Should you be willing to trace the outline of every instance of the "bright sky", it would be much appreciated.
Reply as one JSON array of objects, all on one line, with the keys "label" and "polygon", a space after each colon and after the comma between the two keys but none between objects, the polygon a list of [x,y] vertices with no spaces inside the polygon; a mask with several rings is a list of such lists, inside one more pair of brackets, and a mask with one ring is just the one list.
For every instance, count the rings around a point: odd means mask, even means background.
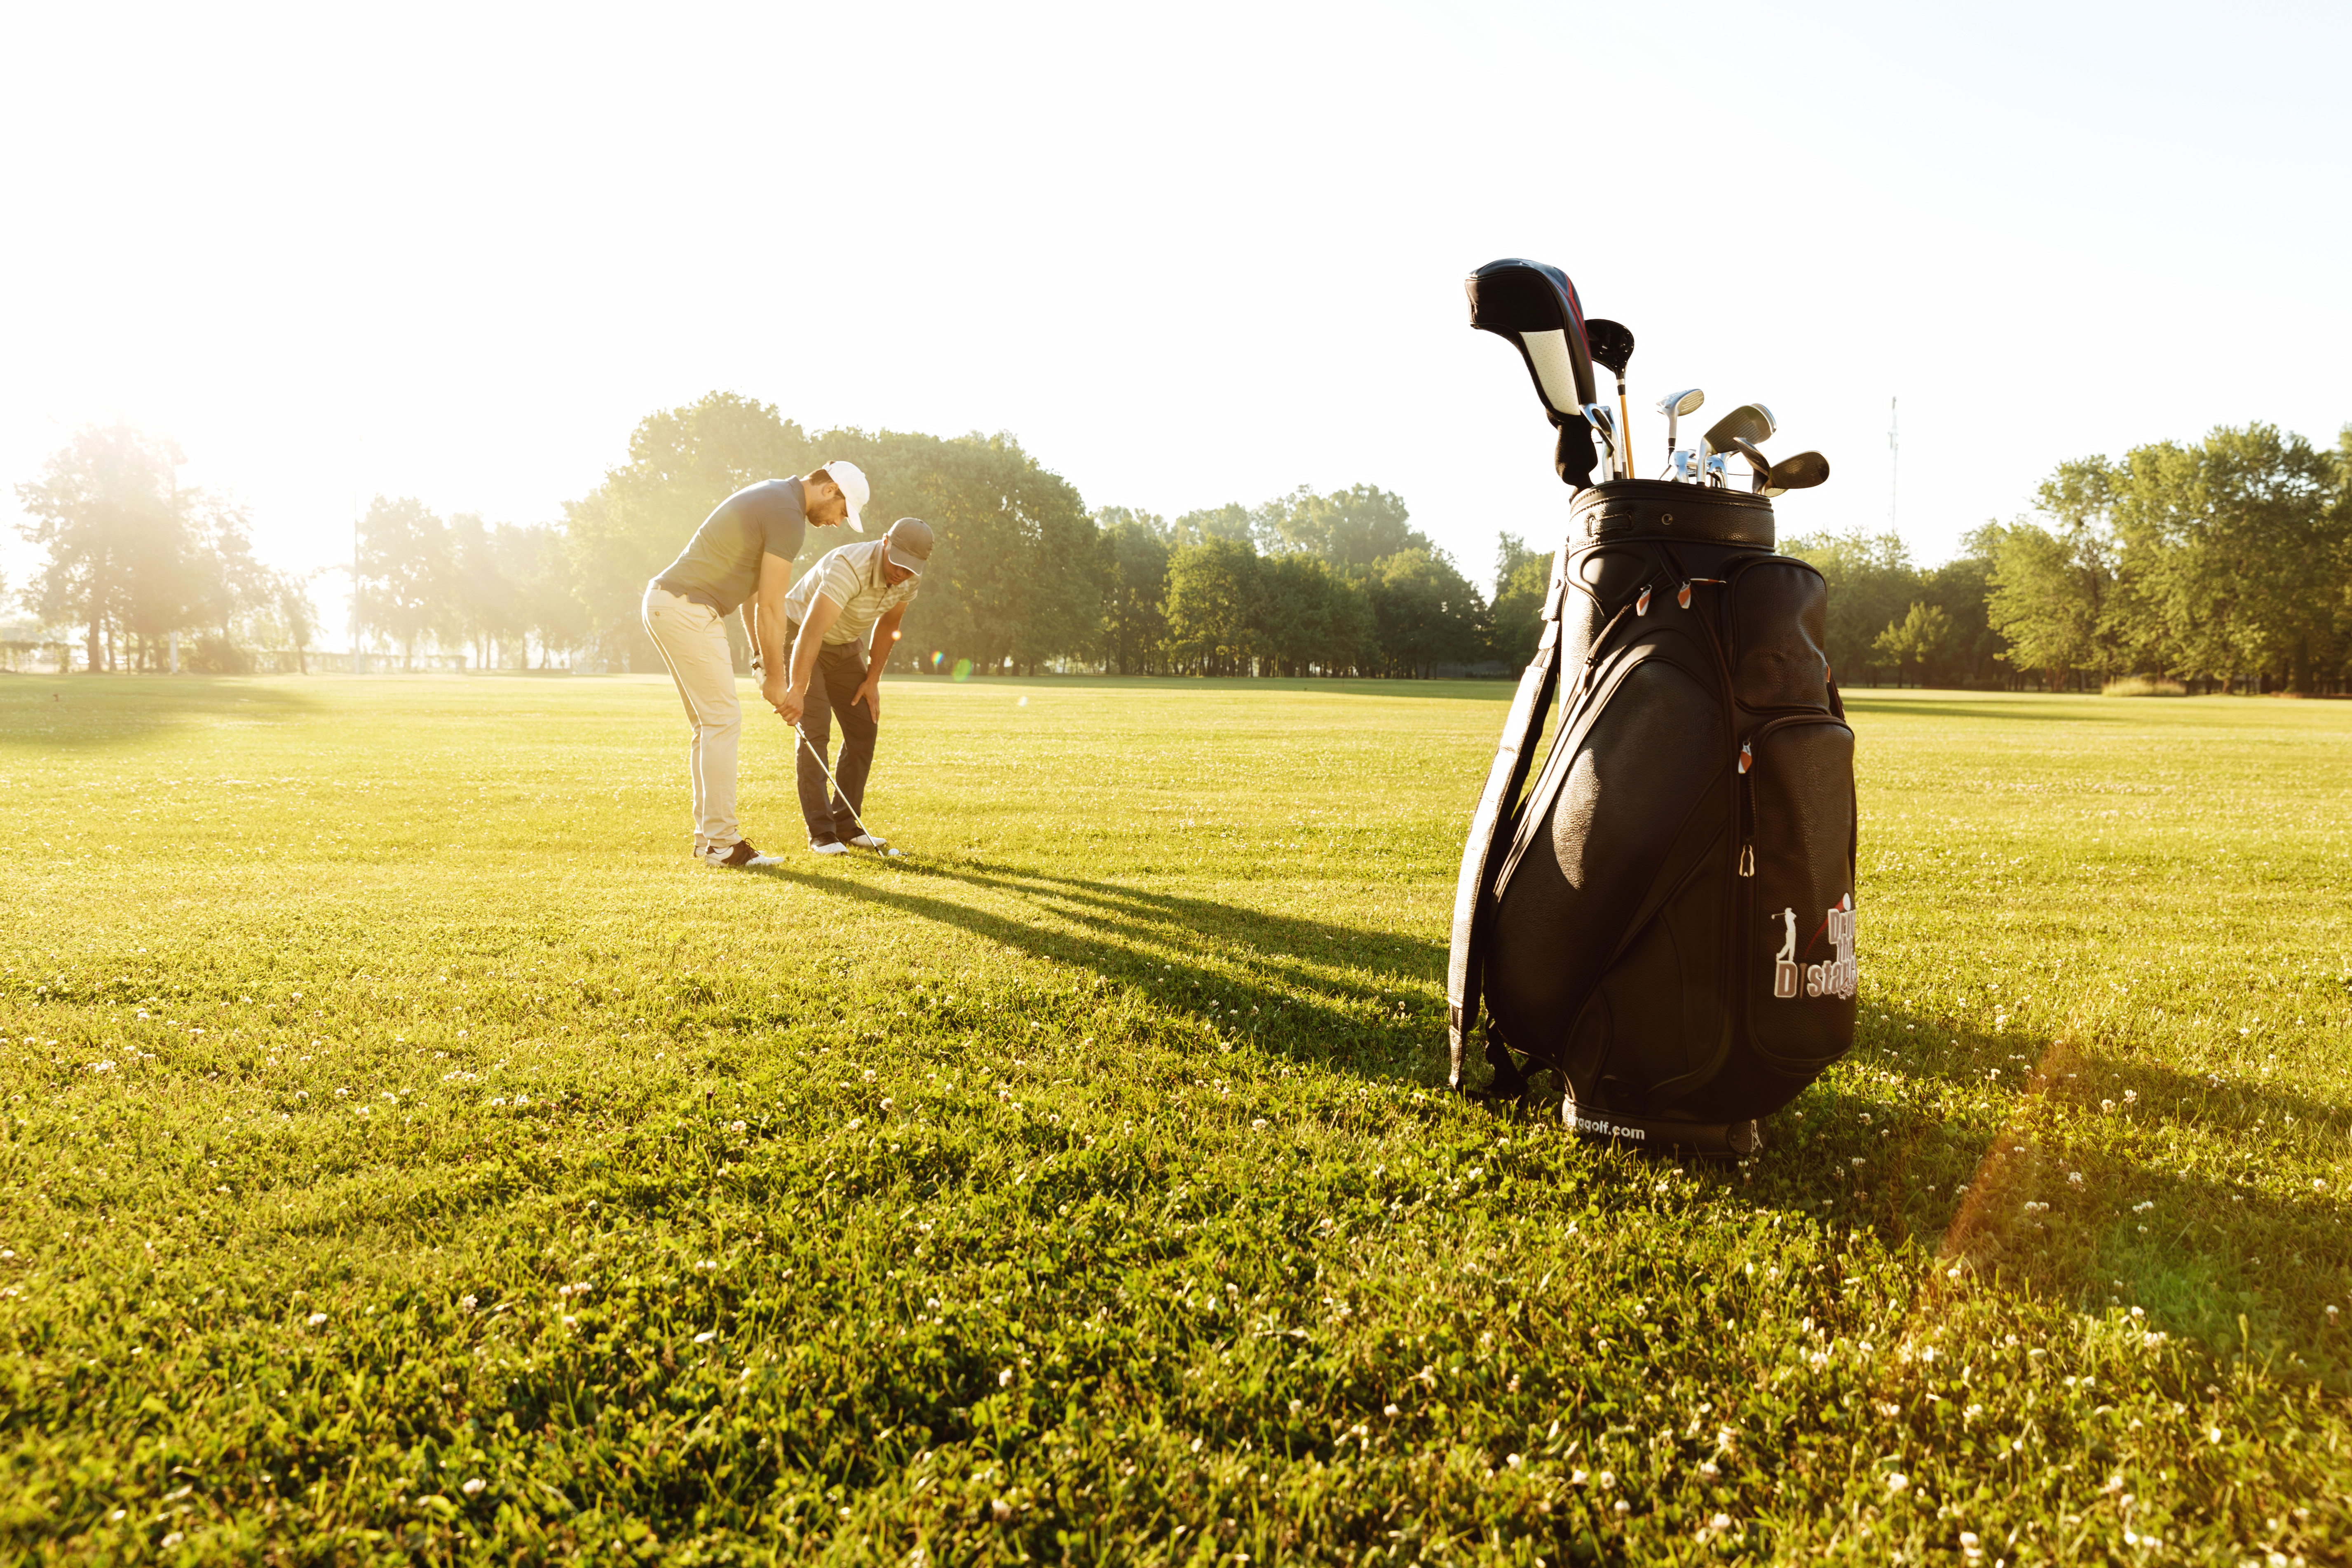
[{"label": "bright sky", "polygon": [[[265,555],[298,566],[346,560],[353,498],[383,490],[510,521],[552,520],[617,459],[640,416],[721,387],[772,402],[803,425],[1012,432],[1088,500],[1165,512],[1365,481],[1402,492],[1419,524],[1484,580],[1498,528],[1549,543],[1566,516],[1544,421],[1515,353],[1466,326],[1463,275],[1506,254],[1563,266],[1589,308],[1633,328],[1636,451],[1653,473],[1665,450],[1658,396],[1696,384],[1715,413],[1761,399],[1781,417],[1776,453],[1820,447],[1834,478],[1780,502],[1783,531],[1885,527],[1889,515],[1888,399],[1902,399],[1900,531],[1931,562],[1985,518],[2015,516],[2057,461],[2264,419],[2330,444],[2352,411],[2342,151],[2352,139],[2352,9],[2336,5],[1321,5],[223,6],[16,5],[0,16],[0,480],[26,480],[77,424],[121,416],[182,442],[194,479],[246,499]],[[28,555],[8,530],[0,561],[20,584]]]}]

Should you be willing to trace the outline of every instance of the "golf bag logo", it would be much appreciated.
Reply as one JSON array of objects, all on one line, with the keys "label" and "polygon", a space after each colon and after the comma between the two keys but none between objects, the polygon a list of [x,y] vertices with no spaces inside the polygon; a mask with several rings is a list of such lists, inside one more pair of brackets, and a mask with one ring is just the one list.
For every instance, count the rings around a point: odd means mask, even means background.
[{"label": "golf bag logo", "polygon": [[[1773,996],[1777,999],[1833,995],[1842,999],[1853,997],[1857,987],[1858,969],[1854,950],[1855,915],[1851,893],[1827,910],[1823,921],[1799,953],[1796,915],[1792,907],[1782,910],[1783,942],[1774,962]],[[1823,962],[1805,963],[1824,935],[1829,939],[1832,955]]]}]

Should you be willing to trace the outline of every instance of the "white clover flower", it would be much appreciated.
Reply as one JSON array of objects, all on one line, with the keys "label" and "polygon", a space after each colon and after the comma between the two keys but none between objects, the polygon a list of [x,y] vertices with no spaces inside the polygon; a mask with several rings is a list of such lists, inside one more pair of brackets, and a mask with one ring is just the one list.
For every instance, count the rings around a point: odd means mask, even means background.
[{"label": "white clover flower", "polygon": [[713,1341],[718,1337],[715,1331],[706,1331],[694,1336],[693,1342],[698,1345],[708,1343]]},{"label": "white clover flower", "polygon": [[476,1496],[484,1490],[487,1483],[480,1477],[472,1477],[464,1482],[460,1489],[468,1497]]},{"label": "white clover flower", "polygon": [[477,1298],[471,1294],[466,1294],[459,1299],[459,1305],[462,1310],[468,1312],[475,1310],[477,1304]]},{"label": "white clover flower", "polygon": [[740,1120],[737,1120],[730,1124],[730,1131],[739,1134],[747,1131],[747,1121]]},{"label": "white clover flower", "polygon": [[1910,1483],[1908,1477],[1899,1472],[1888,1474],[1886,1480],[1888,1492],[1898,1494],[1907,1489]]},{"label": "white clover flower", "polygon": [[1604,1469],[1594,1478],[1596,1483],[1601,1489],[1607,1489],[1612,1488],[1615,1482],[1613,1472]]},{"label": "white clover flower", "polygon": [[2084,1184],[2085,1179],[2081,1172],[2069,1172],[2068,1180],[2070,1185],[2080,1186]]},{"label": "white clover flower", "polygon": [[328,1315],[322,1311],[313,1311],[307,1320],[308,1325],[314,1328],[325,1324],[328,1320]]},{"label": "white clover flower", "polygon": [[116,1064],[110,1059],[103,1059],[89,1065],[89,1070],[94,1073],[103,1074],[116,1071]]}]

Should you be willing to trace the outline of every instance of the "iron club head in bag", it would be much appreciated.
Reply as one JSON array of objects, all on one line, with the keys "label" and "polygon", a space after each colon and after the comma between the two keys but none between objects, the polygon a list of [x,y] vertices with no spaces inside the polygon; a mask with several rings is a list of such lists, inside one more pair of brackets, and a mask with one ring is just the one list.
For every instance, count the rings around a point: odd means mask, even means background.
[{"label": "iron club head in bag", "polygon": [[1621,323],[1606,319],[1588,319],[1585,324],[1591,360],[1614,374],[1620,403],[1620,427],[1623,438],[1619,450],[1620,477],[1631,478],[1630,410],[1624,376],[1634,347],[1633,333]]},{"label": "iron club head in bag", "polygon": [[1759,443],[1770,438],[1777,431],[1777,420],[1769,409],[1761,404],[1750,403],[1739,406],[1717,422],[1705,435],[1703,450],[1709,453],[1728,452],[1735,449],[1734,442],[1739,440]]},{"label": "iron club head in bag", "polygon": [[1730,447],[1748,461],[1751,470],[1751,489],[1759,493],[1764,489],[1766,475],[1771,465],[1770,461],[1753,442],[1742,437],[1733,437]]},{"label": "iron club head in bag", "polygon": [[1670,465],[1674,463],[1676,447],[1678,420],[1682,416],[1695,412],[1704,404],[1705,395],[1700,388],[1691,388],[1662,397],[1657,405],[1658,411],[1666,416],[1668,423],[1667,437]]},{"label": "iron club head in bag", "polygon": [[1630,467],[1621,452],[1613,416],[1604,404],[1595,403],[1586,406],[1584,413],[1586,420],[1601,437],[1605,466],[1619,477],[1630,477]]},{"label": "iron club head in bag", "polygon": [[1817,451],[1805,451],[1781,460],[1759,477],[1758,492],[1768,497],[1775,497],[1793,489],[1811,488],[1825,482],[1831,471],[1826,458]]}]

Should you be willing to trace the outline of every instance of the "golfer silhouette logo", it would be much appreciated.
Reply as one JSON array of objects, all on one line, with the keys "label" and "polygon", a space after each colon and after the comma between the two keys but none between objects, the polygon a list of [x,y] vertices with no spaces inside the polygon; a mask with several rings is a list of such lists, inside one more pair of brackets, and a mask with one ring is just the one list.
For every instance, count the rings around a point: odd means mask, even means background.
[{"label": "golfer silhouette logo", "polygon": [[1795,998],[1801,992],[1801,971],[1796,962],[1798,939],[1794,910],[1790,908],[1783,910],[1784,942],[1775,960],[1773,994],[1780,999]]}]

